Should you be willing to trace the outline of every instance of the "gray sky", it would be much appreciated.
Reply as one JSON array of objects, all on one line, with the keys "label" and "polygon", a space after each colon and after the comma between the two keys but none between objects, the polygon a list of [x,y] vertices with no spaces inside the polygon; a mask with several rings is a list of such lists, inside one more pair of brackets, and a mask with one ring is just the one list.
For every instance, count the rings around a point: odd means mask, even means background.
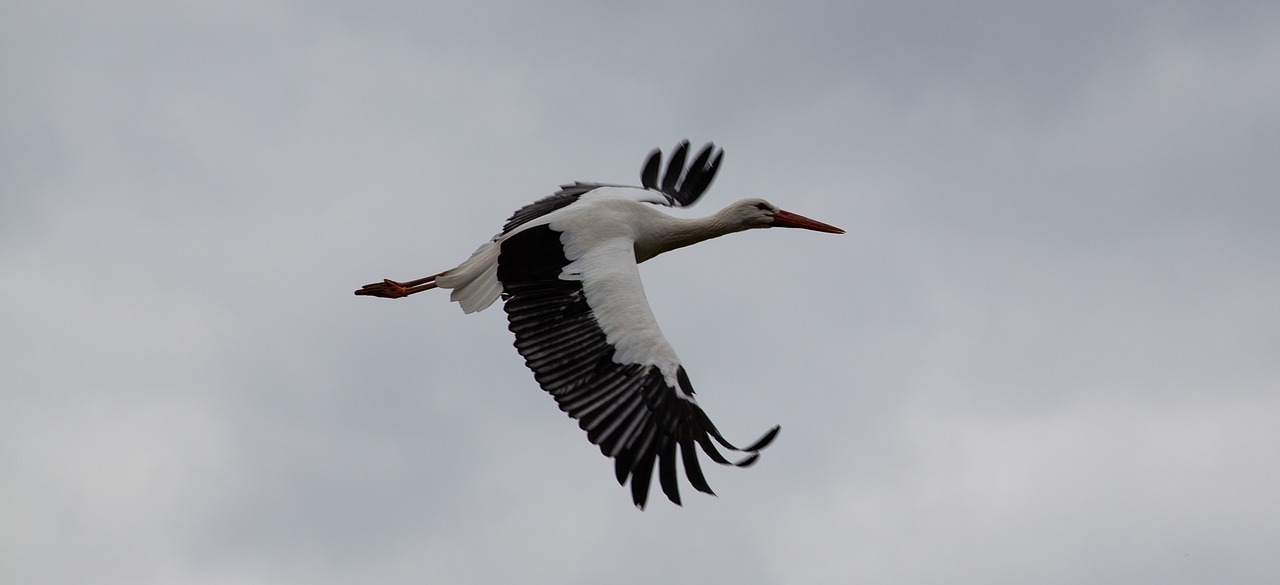
[{"label": "gray sky", "polygon": [[[15,2],[0,7],[0,582],[53,584],[478,583],[1079,584],[1271,583],[1280,566],[1280,151],[1280,6],[1273,2],[1031,3],[641,3],[635,6],[461,2]],[[351,296],[354,287],[383,277],[414,278],[453,266],[496,231],[512,210],[574,179],[635,184],[646,152],[684,138],[723,145],[727,162],[696,216],[751,195],[849,230],[845,237],[783,230],[744,233],[665,256],[643,266],[649,298],[709,412],[730,439],[747,442],[775,423],[784,431],[753,469],[707,469],[720,498],[689,495],[682,509],[657,498],[638,513],[605,460],[525,371],[498,309],[467,317],[438,293],[395,302]]]}]

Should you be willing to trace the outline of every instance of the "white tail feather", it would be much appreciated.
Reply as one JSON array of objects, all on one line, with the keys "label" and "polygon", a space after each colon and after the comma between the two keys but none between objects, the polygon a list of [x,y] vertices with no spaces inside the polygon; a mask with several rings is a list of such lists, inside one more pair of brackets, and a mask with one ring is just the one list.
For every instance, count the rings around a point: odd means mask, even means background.
[{"label": "white tail feather", "polygon": [[497,277],[497,263],[500,247],[493,240],[479,247],[468,260],[438,277],[435,282],[439,288],[453,289],[450,295],[451,301],[457,302],[465,313],[478,312],[491,306],[500,296],[502,289]]}]

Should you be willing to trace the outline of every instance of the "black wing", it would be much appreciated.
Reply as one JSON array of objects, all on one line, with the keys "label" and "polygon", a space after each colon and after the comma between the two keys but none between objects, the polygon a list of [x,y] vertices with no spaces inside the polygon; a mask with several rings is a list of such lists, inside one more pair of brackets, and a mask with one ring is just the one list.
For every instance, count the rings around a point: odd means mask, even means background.
[{"label": "black wing", "polygon": [[[578,421],[590,441],[615,461],[615,472],[620,485],[630,479],[633,502],[643,509],[656,463],[662,492],[674,503],[681,504],[677,484],[677,449],[691,485],[700,492],[714,494],[701,471],[697,455],[698,446],[716,463],[745,467],[753,463],[778,432],[777,426],[747,448],[740,450],[726,441],[705,413],[694,401],[680,397],[655,365],[614,362],[614,352],[585,297],[582,281],[560,279],[561,272],[568,263],[561,246],[560,233],[544,225],[527,229],[502,242],[498,264],[498,278],[507,297],[505,305],[510,330],[516,335],[515,345],[542,388],[553,396],[562,410]],[[715,444],[750,454],[740,462],[731,462],[718,451]],[[682,366],[678,371],[678,384],[687,397],[694,393]]]},{"label": "black wing", "polygon": [[685,163],[690,145],[687,140],[681,140],[673,151],[664,176],[659,184],[658,179],[662,153],[658,148],[651,152],[641,172],[642,184],[644,188],[661,192],[673,206],[683,207],[692,205],[703,195],[714,179],[724,154],[723,150],[717,150],[713,143],[707,143],[687,169]]},{"label": "black wing", "polygon": [[560,190],[553,194],[538,200],[519,209],[507,220],[502,229],[502,233],[507,233],[523,224],[552,212],[575,202],[584,194],[604,185],[597,183],[590,183],[576,182],[571,184],[562,185]]}]

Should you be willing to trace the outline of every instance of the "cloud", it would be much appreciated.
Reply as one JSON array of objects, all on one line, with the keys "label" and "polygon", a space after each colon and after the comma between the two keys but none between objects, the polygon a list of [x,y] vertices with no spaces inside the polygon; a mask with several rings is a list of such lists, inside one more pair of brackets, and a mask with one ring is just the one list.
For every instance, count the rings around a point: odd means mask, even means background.
[{"label": "cloud", "polygon": [[[994,4],[949,7],[884,4],[556,6],[376,2],[350,5],[253,4],[7,5],[0,21],[0,77],[8,106],[0,114],[0,305],[0,443],[1,581],[51,583],[462,582],[941,582],[1262,583],[1278,569],[1264,544],[1275,541],[1274,410],[1276,313],[1274,129],[1279,118],[1274,7],[1247,3],[1085,7]],[[713,418],[733,440],[782,424],[779,440],[751,470],[708,469],[718,496],[635,512],[608,463],[524,370],[498,310],[466,316],[441,297],[378,302],[349,294],[366,281],[431,274],[460,262],[516,208],[572,180],[635,183],[645,152],[684,137],[726,147],[726,165],[696,216],[749,195],[848,229],[847,236],[759,232],[713,241],[643,265],[648,298]]]}]

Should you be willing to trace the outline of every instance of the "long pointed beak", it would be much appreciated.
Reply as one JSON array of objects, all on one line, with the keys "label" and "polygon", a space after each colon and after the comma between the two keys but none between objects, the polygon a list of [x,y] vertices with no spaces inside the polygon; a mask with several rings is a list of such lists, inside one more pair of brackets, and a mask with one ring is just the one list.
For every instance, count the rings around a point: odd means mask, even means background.
[{"label": "long pointed beak", "polygon": [[846,233],[842,229],[808,218],[804,216],[783,210],[778,210],[773,217],[772,227],[778,227],[799,228],[828,233],[841,234]]}]

